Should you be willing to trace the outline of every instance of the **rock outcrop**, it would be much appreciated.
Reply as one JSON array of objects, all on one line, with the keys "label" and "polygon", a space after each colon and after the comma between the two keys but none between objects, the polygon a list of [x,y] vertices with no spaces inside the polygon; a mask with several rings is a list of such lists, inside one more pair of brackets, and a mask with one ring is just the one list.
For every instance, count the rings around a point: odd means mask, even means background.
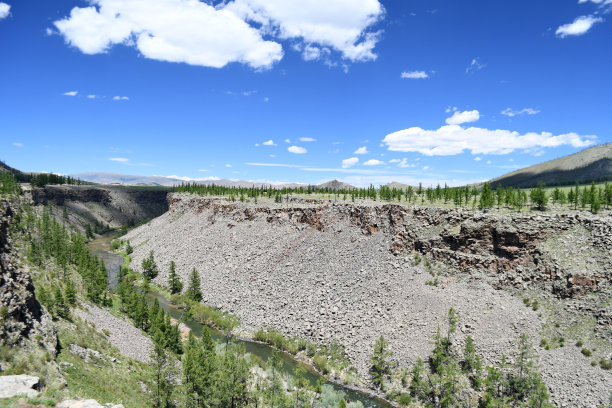
[{"label": "rock outcrop", "polygon": [[0,344],[10,346],[42,345],[51,355],[55,355],[57,346],[57,334],[51,318],[35,297],[34,288],[30,274],[21,267],[16,256],[14,255],[9,235],[9,225],[14,215],[14,211],[8,201],[1,199],[0,204],[0,336]]},{"label": "rock outcrop", "polygon": [[8,376],[0,376],[0,399],[5,398],[10,398],[18,396],[25,396],[29,398],[35,397],[39,393],[40,381],[38,377],[26,375],[10,375]]}]

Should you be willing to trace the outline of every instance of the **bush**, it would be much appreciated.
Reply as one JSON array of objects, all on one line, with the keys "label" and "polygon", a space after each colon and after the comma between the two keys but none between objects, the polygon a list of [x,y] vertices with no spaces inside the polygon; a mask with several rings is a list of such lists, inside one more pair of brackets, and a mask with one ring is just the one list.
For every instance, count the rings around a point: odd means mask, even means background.
[{"label": "bush", "polygon": [[580,341],[578,341],[575,343],[576,347],[582,348],[581,347],[583,346],[583,342],[579,340]]},{"label": "bush", "polygon": [[328,361],[326,357],[319,354],[316,354],[313,359],[313,363],[316,368],[325,375],[329,374],[329,372]]},{"label": "bush", "polygon": [[584,356],[589,357],[592,355],[592,354],[591,350],[587,349],[588,348],[583,348],[581,351]]},{"label": "bush", "polygon": [[408,394],[401,394],[398,399],[398,403],[402,406],[407,406],[411,404],[412,403],[412,399],[410,395]]},{"label": "bush", "polygon": [[601,368],[605,370],[609,370],[612,369],[612,360],[609,360],[601,359],[599,363]]},{"label": "bush", "polygon": [[533,302],[532,305],[531,304],[533,310],[536,311],[539,309],[539,304],[537,300]]},{"label": "bush", "polygon": [[117,250],[120,246],[121,242],[120,241],[116,239],[111,242],[110,247],[111,250]]}]

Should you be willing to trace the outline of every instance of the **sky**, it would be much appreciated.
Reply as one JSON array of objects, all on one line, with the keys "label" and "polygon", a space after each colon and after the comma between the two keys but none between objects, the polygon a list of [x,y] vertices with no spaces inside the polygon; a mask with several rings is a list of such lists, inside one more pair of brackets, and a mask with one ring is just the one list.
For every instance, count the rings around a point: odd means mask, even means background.
[{"label": "sky", "polygon": [[392,182],[459,185],[489,179],[523,167],[612,141],[612,0],[472,1],[438,0],[231,0],[221,1],[149,0],[0,0],[0,160],[22,170],[71,174],[94,171],[213,180],[225,178],[269,182],[317,183],[335,178],[359,186]]}]

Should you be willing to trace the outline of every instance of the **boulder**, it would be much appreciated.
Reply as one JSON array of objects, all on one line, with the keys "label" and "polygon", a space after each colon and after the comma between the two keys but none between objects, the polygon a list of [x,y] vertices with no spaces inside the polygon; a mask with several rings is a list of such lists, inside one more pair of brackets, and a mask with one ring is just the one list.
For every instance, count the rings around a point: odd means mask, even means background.
[{"label": "boulder", "polygon": [[9,398],[22,395],[26,396],[30,398],[34,397],[39,393],[38,389],[40,386],[40,381],[38,377],[23,375],[11,375],[7,376],[0,376],[0,398]]}]

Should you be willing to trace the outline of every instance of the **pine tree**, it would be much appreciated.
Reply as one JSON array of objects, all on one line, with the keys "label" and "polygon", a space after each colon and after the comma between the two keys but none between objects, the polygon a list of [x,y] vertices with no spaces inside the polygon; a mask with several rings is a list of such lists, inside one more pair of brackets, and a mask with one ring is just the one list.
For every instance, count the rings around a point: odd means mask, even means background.
[{"label": "pine tree", "polygon": [[171,260],[168,282],[169,287],[171,295],[172,294],[177,294],[181,293],[183,286],[183,285],[175,271],[175,262]]},{"label": "pine tree", "polygon": [[391,373],[391,366],[388,359],[393,353],[387,350],[388,344],[385,338],[381,335],[375,343],[373,353],[370,358],[371,365],[370,370],[373,382],[377,388],[382,390],[384,387],[384,381]]},{"label": "pine tree", "polygon": [[128,239],[126,246],[126,254],[129,255],[133,253],[133,247],[131,245],[129,240]]},{"label": "pine tree", "polygon": [[189,283],[186,293],[187,298],[192,301],[196,302],[200,302],[203,298],[202,292],[200,287],[201,283],[199,275],[196,269],[194,267],[190,276]]},{"label": "pine tree", "polygon": [[173,374],[170,365],[169,357],[162,346],[159,338],[160,334],[158,332],[153,339],[154,346],[151,355],[152,364],[154,371],[155,389],[153,390],[154,394],[153,407],[158,408],[170,408],[174,406],[172,395],[173,393],[173,385],[171,381]]},{"label": "pine tree", "polygon": [[76,292],[74,284],[72,280],[68,279],[66,282],[64,294],[66,301],[69,305],[74,306],[76,303]]},{"label": "pine tree", "polygon": [[530,198],[533,204],[535,204],[539,210],[543,210],[548,200],[544,187],[543,183],[538,183],[538,186],[530,191]]},{"label": "pine tree", "polygon": [[479,204],[481,209],[487,209],[493,207],[495,201],[495,197],[491,188],[490,184],[487,182],[485,182],[480,193],[480,197]]},{"label": "pine tree", "polygon": [[65,302],[62,294],[59,288],[57,288],[55,292],[55,307],[54,307],[56,315],[65,319],[69,317],[69,311],[68,307]]},{"label": "pine tree", "polygon": [[157,276],[158,272],[158,268],[156,263],[154,259],[154,252],[151,250],[148,257],[144,259],[141,264],[143,270],[143,274],[145,278],[145,280],[149,280],[153,279]]}]

